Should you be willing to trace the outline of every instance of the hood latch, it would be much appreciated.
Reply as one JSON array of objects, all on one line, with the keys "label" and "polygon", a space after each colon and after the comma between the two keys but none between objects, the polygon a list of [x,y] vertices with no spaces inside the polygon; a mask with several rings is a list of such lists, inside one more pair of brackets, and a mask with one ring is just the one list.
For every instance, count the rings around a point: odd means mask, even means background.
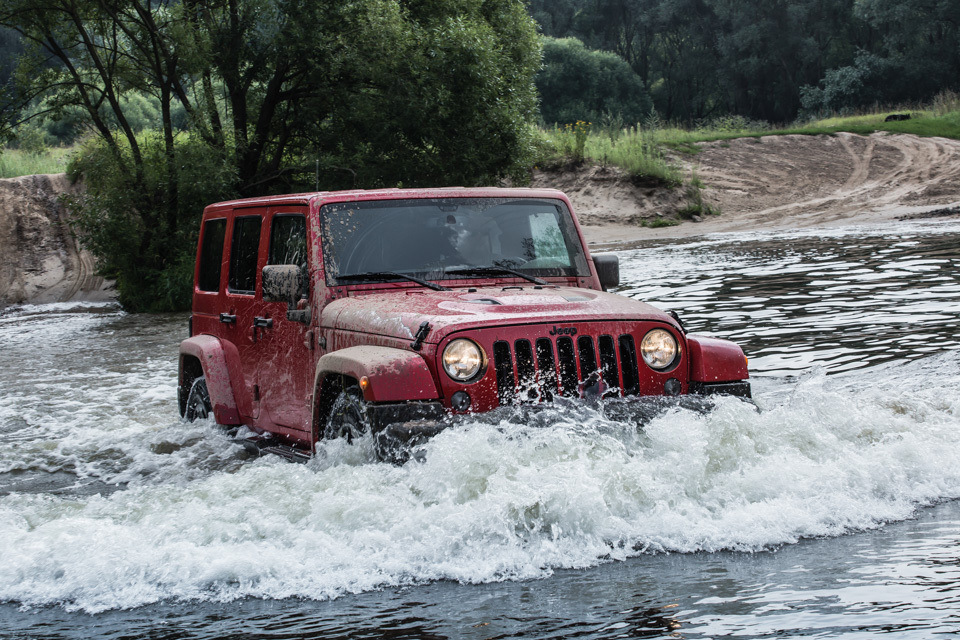
[{"label": "hood latch", "polygon": [[430,331],[431,327],[428,321],[423,321],[420,325],[418,330],[414,337],[416,338],[410,345],[413,350],[420,351],[424,342]]}]

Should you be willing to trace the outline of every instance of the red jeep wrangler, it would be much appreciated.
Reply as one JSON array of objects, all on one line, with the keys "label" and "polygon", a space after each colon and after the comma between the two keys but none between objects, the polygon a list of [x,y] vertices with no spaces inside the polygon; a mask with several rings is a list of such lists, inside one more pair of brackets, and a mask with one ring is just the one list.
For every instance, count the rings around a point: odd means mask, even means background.
[{"label": "red jeep wrangler", "polygon": [[620,282],[616,255],[590,256],[566,195],[551,189],[441,189],[332,192],[242,200],[211,205],[204,211],[197,255],[190,335],[180,346],[179,399],[180,413],[189,421],[212,414],[221,425],[245,425],[259,435],[257,447],[296,458],[310,456],[318,440],[375,433],[379,442],[400,443],[438,433],[450,415],[489,411],[501,405],[548,402],[555,396],[610,398],[721,393],[750,396],[747,365],[742,349],[729,341],[686,335],[678,319],[644,303],[604,291]]}]

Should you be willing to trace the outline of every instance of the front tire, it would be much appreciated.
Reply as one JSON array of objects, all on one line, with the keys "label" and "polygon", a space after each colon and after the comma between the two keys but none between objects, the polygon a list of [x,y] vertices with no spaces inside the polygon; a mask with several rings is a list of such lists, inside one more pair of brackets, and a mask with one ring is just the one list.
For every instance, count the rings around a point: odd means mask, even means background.
[{"label": "front tire", "polygon": [[202,376],[194,380],[188,394],[183,417],[185,421],[190,422],[206,419],[212,415],[212,408],[210,398],[205,380]]},{"label": "front tire", "polygon": [[362,393],[358,387],[352,386],[340,392],[333,403],[323,433],[323,438],[329,440],[344,438],[350,443],[369,434],[372,430]]}]

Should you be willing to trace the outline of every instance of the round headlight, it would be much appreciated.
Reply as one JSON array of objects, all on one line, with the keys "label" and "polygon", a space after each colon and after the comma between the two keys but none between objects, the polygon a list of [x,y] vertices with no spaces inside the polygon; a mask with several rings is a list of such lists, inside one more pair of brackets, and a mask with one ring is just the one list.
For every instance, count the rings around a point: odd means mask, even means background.
[{"label": "round headlight", "polygon": [[665,369],[674,363],[678,353],[678,345],[672,334],[662,329],[653,329],[646,334],[641,343],[641,354],[644,361],[653,369]]},{"label": "round headlight", "polygon": [[474,378],[480,370],[483,364],[483,353],[479,346],[469,339],[457,339],[450,342],[443,351],[442,358],[443,367],[449,376],[457,381],[464,382]]}]

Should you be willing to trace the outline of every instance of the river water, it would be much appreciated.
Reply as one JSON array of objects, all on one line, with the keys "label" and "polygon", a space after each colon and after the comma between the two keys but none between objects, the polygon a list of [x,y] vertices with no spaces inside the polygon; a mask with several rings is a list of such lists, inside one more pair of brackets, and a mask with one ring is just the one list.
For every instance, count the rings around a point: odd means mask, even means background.
[{"label": "river water", "polygon": [[428,443],[424,458],[401,467],[373,462],[368,447],[332,444],[305,466],[270,457],[252,460],[211,423],[182,424],[176,414],[176,350],[186,331],[186,315],[137,316],[108,305],[70,304],[7,308],[0,320],[0,638],[555,638],[874,637],[885,632],[924,639],[960,631],[960,224],[952,222],[770,234],[743,234],[650,243],[621,250],[623,293],[679,312],[689,330],[735,339],[749,355],[757,406],[724,398],[707,414],[676,407],[663,411],[640,430],[581,405],[556,407],[520,424],[512,417],[464,422]]}]

